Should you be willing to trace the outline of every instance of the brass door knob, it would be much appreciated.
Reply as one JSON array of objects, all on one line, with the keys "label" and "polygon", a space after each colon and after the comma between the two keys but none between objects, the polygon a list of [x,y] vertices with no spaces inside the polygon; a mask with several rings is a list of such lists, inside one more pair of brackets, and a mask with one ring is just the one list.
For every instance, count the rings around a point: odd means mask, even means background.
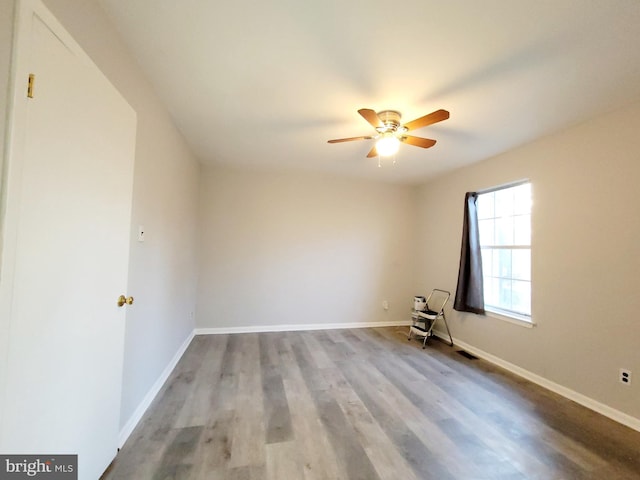
[{"label": "brass door knob", "polygon": [[128,297],[123,296],[125,295],[120,295],[117,302],[118,307],[122,307],[126,304],[131,306],[134,302],[134,298],[132,296]]}]

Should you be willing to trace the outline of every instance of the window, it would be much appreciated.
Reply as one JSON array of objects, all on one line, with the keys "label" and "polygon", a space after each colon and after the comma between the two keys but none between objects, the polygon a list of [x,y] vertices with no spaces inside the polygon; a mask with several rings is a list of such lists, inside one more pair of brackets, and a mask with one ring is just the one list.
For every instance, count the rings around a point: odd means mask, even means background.
[{"label": "window", "polygon": [[484,300],[486,309],[493,312],[530,321],[531,313],[531,184],[528,182],[480,193],[477,200],[477,208],[483,271]]}]

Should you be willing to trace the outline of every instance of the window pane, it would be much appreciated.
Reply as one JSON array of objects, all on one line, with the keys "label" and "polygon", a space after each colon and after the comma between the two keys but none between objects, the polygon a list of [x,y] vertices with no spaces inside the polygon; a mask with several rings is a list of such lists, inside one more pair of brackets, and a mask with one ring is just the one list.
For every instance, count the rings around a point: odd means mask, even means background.
[{"label": "window pane", "polygon": [[507,246],[508,245],[513,245],[514,237],[514,228],[513,217],[505,217],[501,218],[497,218],[495,221],[495,245]]},{"label": "window pane", "polygon": [[495,221],[492,219],[478,220],[479,229],[480,243],[482,245],[494,245],[494,227]]},{"label": "window pane", "polygon": [[531,281],[531,262],[530,253],[531,253],[529,249],[516,249],[512,251],[512,278],[519,280]]},{"label": "window pane", "polygon": [[498,307],[507,310],[511,310],[511,295],[512,281],[509,279],[498,279],[498,290],[499,288],[498,297]]},{"label": "window pane", "polygon": [[478,219],[494,218],[494,195],[492,191],[491,193],[483,194],[479,195],[476,203]]},{"label": "window pane", "polygon": [[514,199],[513,188],[507,188],[493,192],[495,196],[495,216],[498,217],[509,216],[513,215]]},{"label": "window pane", "polygon": [[507,249],[498,249],[493,251],[493,268],[492,275],[497,277],[504,278],[511,278],[512,263],[511,256],[511,250]]},{"label": "window pane", "polygon": [[493,262],[493,249],[481,249],[482,263],[483,273],[483,277],[489,277],[494,276],[492,272],[493,272],[492,268]]},{"label": "window pane", "polygon": [[517,215],[520,214],[526,214],[531,212],[531,187],[530,183],[526,183],[513,188],[514,200],[514,206],[513,213]]},{"label": "window pane", "polygon": [[487,276],[484,276],[483,281],[483,288],[485,306],[491,304],[491,300],[493,297],[492,278]]},{"label": "window pane", "polygon": [[514,223],[514,245],[531,245],[531,217],[529,213],[525,215],[520,215],[513,217]]},{"label": "window pane", "polygon": [[512,309],[513,311],[527,315],[531,315],[531,283],[529,282],[514,280],[512,288]]},{"label": "window pane", "polygon": [[500,287],[498,278],[486,277],[484,282],[484,286],[485,304],[490,306],[499,307],[500,302],[499,299],[499,289]]}]

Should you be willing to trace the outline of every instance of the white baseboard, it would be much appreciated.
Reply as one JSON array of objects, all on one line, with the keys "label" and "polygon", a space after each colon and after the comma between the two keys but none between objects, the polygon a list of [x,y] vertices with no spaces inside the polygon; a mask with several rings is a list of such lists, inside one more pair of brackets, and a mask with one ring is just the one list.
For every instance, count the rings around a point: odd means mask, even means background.
[{"label": "white baseboard", "polygon": [[295,324],[279,325],[257,326],[227,327],[201,328],[195,328],[195,335],[225,334],[244,333],[261,333],[272,332],[295,331],[330,330],[341,329],[368,328],[398,326],[406,326],[412,323],[409,321],[388,321],[384,322],[365,322],[343,323],[321,324]]},{"label": "white baseboard", "polygon": [[193,339],[195,334],[193,330],[180,347],[174,356],[145,396],[127,422],[120,431],[118,442],[119,448],[123,448],[122,447],[137,425],[153,401],[172,372]]},{"label": "white baseboard", "polygon": [[[475,347],[455,338],[454,339],[454,345],[459,347],[478,357],[503,368],[513,373],[534,383],[558,394],[630,428],[640,432],[640,419],[627,414],[554,382],[511,363]],[[434,331],[435,335],[448,341],[446,334],[438,331]]]}]

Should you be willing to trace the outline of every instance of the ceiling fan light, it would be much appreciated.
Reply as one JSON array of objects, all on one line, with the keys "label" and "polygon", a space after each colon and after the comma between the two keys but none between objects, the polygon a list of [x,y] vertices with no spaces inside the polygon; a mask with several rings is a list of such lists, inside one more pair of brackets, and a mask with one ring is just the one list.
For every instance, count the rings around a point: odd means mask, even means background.
[{"label": "ceiling fan light", "polygon": [[398,138],[392,135],[387,135],[389,136],[384,136],[377,141],[376,146],[377,153],[381,156],[389,156],[393,155],[398,152],[400,142]]}]

